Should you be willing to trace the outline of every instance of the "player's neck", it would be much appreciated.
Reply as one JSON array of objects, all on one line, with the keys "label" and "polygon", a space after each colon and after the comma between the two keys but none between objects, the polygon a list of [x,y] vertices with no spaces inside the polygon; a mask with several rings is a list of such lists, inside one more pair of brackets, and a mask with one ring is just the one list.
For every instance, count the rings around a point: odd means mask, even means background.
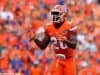
[{"label": "player's neck", "polygon": [[60,23],[54,23],[54,27],[57,29],[61,27],[64,22],[64,21]]}]

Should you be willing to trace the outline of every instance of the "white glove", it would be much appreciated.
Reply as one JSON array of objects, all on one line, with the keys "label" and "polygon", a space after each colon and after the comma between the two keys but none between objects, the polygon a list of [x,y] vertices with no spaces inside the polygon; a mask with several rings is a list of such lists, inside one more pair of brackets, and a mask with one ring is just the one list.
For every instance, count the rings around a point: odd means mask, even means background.
[{"label": "white glove", "polygon": [[38,40],[43,41],[43,40],[45,37],[45,29],[42,27],[40,27],[35,33],[36,37]]}]

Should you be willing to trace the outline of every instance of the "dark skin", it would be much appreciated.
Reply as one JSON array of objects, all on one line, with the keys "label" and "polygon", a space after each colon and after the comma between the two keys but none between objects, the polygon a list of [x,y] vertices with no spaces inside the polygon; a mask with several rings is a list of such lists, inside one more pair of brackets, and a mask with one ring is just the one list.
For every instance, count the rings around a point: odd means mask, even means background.
[{"label": "dark skin", "polygon": [[[75,49],[76,47],[77,41],[77,37],[76,39],[77,33],[75,31],[73,32],[74,31],[70,32],[71,34],[68,38],[63,41],[67,44],[67,46],[70,48]],[[47,47],[50,41],[50,37],[45,31],[45,38],[41,41],[37,40],[39,39],[35,37],[34,38],[35,43],[43,50]],[[60,22],[62,23],[54,23],[54,27],[58,29],[58,28],[62,27],[60,26],[65,22]],[[33,39],[33,38],[31,39],[32,41]]]}]

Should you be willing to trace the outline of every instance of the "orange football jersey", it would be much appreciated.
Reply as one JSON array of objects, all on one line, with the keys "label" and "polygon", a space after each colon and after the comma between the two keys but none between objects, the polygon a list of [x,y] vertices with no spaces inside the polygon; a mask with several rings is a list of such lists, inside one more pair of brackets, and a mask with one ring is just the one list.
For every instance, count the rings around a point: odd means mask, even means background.
[{"label": "orange football jersey", "polygon": [[[68,47],[66,43],[63,42],[63,38],[67,38],[70,37],[71,33],[71,32],[76,31],[76,26],[74,26],[66,21],[58,28],[55,28],[53,24],[54,23],[50,23],[46,26],[46,30],[47,34],[49,34],[51,37],[51,41],[53,41],[55,52],[55,53],[59,55],[59,54],[64,56],[65,58],[70,57],[74,55],[74,50]],[[60,37],[62,38],[59,38]]]}]

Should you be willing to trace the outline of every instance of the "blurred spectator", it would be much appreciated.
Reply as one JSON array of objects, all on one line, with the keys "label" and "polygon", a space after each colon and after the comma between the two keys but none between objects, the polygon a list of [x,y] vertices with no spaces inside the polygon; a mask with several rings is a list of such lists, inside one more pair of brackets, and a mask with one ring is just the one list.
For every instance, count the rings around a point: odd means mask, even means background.
[{"label": "blurred spectator", "polygon": [[32,64],[32,66],[30,68],[30,75],[35,75],[33,74],[37,75],[41,75],[41,71],[42,73],[40,65],[38,60],[35,60]]},{"label": "blurred spectator", "polygon": [[12,12],[8,11],[0,11],[0,18],[4,20],[13,20],[14,18],[14,16]]}]

